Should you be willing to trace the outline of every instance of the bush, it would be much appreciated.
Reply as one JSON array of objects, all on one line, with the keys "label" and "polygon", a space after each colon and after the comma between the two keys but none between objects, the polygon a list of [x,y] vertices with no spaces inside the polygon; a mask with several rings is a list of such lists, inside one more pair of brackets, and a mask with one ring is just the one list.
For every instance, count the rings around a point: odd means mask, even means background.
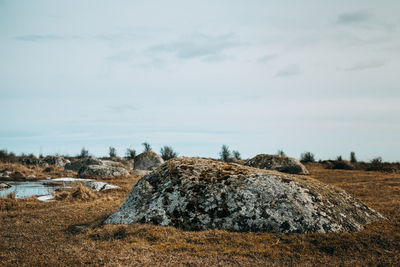
[{"label": "bush", "polygon": [[315,157],[313,153],[309,152],[305,152],[301,154],[300,161],[305,163],[310,162],[315,162]]},{"label": "bush", "polygon": [[152,151],[151,145],[149,143],[145,142],[142,143],[142,144],[144,147],[144,152]]},{"label": "bush", "polygon": [[277,153],[277,155],[283,156],[287,156],[286,155],[283,150],[278,150]]},{"label": "bush", "polygon": [[339,156],[338,156],[336,160],[339,161],[343,161],[343,159],[341,155]]},{"label": "bush", "polygon": [[357,161],[355,154],[355,152],[351,152],[350,155],[350,162],[352,163],[356,163]]},{"label": "bush", "polygon": [[17,161],[17,157],[16,156],[13,152],[9,152],[6,150],[0,150],[0,161],[4,162],[13,163]]},{"label": "bush", "polygon": [[136,151],[133,149],[127,148],[126,153],[126,158],[130,159],[134,159],[136,155]]},{"label": "bush", "polygon": [[219,153],[220,157],[220,159],[226,162],[228,162],[229,161],[231,157],[231,153],[228,146],[227,145],[223,145],[221,149],[221,152]]},{"label": "bush", "polygon": [[160,152],[161,156],[164,160],[168,160],[174,158],[178,156],[178,153],[173,150],[172,147],[168,146],[165,146],[161,148]]},{"label": "bush", "polygon": [[241,156],[239,151],[233,150],[235,151],[232,151],[233,158],[237,160],[241,160]]},{"label": "bush", "polygon": [[112,159],[113,158],[117,156],[116,149],[113,147],[109,147],[109,155]]},{"label": "bush", "polygon": [[84,147],[81,149],[81,151],[79,157],[82,158],[87,158],[89,155],[88,149],[87,151]]},{"label": "bush", "polygon": [[369,165],[366,170],[369,171],[383,171],[384,169],[384,164],[381,157],[377,157],[373,159],[372,159]]}]

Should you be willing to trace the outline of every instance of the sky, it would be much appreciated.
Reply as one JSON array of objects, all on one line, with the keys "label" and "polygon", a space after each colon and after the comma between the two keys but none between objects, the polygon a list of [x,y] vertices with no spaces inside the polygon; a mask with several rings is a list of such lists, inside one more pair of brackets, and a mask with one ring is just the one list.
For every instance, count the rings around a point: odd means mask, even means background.
[{"label": "sky", "polygon": [[143,151],[142,143],[146,141],[158,152],[163,145],[172,146],[180,155],[191,156],[217,157],[223,143],[248,158],[261,153],[273,154],[280,150],[297,159],[305,150],[314,153],[317,159],[333,159],[340,155],[347,159],[354,150],[358,159],[368,161],[380,155],[385,161],[400,161],[400,15],[400,0],[281,1],[251,0],[156,1],[52,0],[44,1],[0,0],[0,148],[19,153],[77,155],[83,146],[94,156],[107,156],[109,146],[116,147],[118,155],[123,156],[127,147]]}]

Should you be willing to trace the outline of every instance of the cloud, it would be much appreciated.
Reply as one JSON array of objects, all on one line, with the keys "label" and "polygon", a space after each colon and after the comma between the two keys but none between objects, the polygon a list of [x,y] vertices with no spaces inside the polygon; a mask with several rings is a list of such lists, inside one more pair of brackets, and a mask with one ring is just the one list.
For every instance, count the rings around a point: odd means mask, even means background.
[{"label": "cloud", "polygon": [[301,72],[299,65],[290,65],[288,66],[287,66],[277,72],[276,75],[278,77],[291,76],[300,74]]},{"label": "cloud", "polygon": [[364,22],[369,20],[372,18],[372,14],[369,13],[364,11],[356,11],[358,12],[353,12],[343,13],[339,14],[337,18],[337,22],[340,24],[350,24]]},{"label": "cloud", "polygon": [[194,33],[189,35],[184,36],[178,40],[173,42],[151,46],[149,50],[153,52],[159,52],[170,53],[174,54],[177,58],[185,59],[202,58],[207,61],[220,61],[225,60],[229,58],[224,53],[228,50],[238,46],[243,45],[237,41],[235,35],[232,33],[214,36],[198,33]]},{"label": "cloud", "polygon": [[343,68],[339,68],[339,70],[346,71],[357,71],[366,69],[377,68],[381,67],[385,65],[385,61],[381,60],[370,60],[372,61],[360,62],[354,63],[354,64],[348,67]]},{"label": "cloud", "polygon": [[276,59],[276,55],[265,55],[265,56],[258,58],[257,61],[259,63],[264,64],[274,59],[275,57]]},{"label": "cloud", "polygon": [[61,37],[63,36],[50,34],[42,35],[38,34],[35,34],[31,35],[22,35],[13,37],[14,40],[23,41],[28,41],[32,42],[41,41],[48,41],[61,40],[65,38]]}]

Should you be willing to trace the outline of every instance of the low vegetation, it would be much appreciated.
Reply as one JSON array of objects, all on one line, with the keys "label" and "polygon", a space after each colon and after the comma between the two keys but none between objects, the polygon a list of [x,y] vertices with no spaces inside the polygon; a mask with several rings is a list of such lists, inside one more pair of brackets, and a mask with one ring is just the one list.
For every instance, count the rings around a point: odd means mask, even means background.
[{"label": "low vegetation", "polygon": [[[43,265],[58,266],[62,265],[151,266],[157,265],[174,266],[275,266],[291,265],[310,266],[400,266],[400,182],[398,173],[357,170],[342,170],[326,169],[323,163],[307,163],[306,166],[310,171],[313,178],[342,188],[389,219],[367,225],[365,230],[356,233],[326,234],[293,234],[289,235],[261,233],[237,233],[215,230],[192,232],[169,227],[136,224],[132,225],[102,225],[103,220],[119,208],[129,194],[133,185],[142,177],[137,175],[112,179],[112,183],[121,187],[117,189],[88,195],[87,188],[79,187],[60,192],[57,200],[50,202],[40,202],[34,198],[17,199],[12,195],[0,198],[0,266],[33,266]],[[27,166],[16,163],[13,168],[30,170]],[[38,176],[43,168],[35,170]],[[62,170],[58,169],[58,176],[63,175]],[[2,163],[0,169],[4,167],[6,163]]]},{"label": "low vegetation", "polygon": [[178,153],[174,151],[172,147],[168,146],[165,146],[160,149],[160,154],[163,159],[164,160],[168,160],[174,158],[176,158],[178,155]]}]

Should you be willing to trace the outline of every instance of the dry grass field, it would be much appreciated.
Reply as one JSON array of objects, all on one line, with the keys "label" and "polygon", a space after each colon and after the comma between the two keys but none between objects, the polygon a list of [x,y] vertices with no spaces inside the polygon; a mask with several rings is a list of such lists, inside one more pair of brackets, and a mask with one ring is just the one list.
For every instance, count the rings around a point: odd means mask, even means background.
[{"label": "dry grass field", "polygon": [[[306,165],[313,177],[323,182],[341,187],[389,219],[366,226],[365,230],[357,233],[327,234],[299,234],[287,235],[260,233],[236,233],[214,230],[198,232],[187,232],[170,227],[164,227],[149,225],[102,225],[102,221],[120,206],[140,177],[134,176],[104,181],[119,185],[120,189],[97,193],[89,192],[80,186],[69,191],[58,193],[56,202],[41,202],[33,198],[27,199],[16,199],[11,196],[0,199],[0,266],[26,266],[93,265],[121,266],[134,265],[169,266],[232,266],[236,265],[251,266],[279,266],[283,265],[320,266],[400,266],[400,174],[355,170],[340,170],[324,169],[322,165],[316,163]],[[34,168],[37,177],[44,177],[49,174],[40,174],[40,169]],[[51,170],[51,175],[55,175],[56,170]]]}]

